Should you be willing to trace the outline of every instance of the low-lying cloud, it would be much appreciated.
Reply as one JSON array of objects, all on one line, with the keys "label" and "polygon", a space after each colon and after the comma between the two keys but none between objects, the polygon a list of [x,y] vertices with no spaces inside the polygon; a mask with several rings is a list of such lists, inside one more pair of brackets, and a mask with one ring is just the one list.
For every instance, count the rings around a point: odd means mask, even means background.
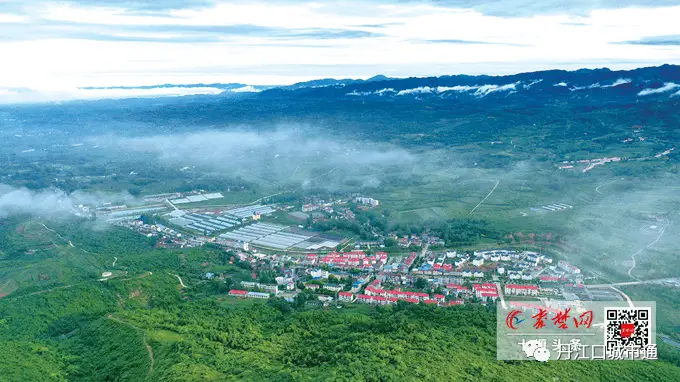
[{"label": "low-lying cloud", "polygon": [[669,82],[664,84],[662,87],[658,88],[648,88],[643,90],[638,93],[638,96],[643,96],[668,92],[680,87],[680,84],[677,84]]},{"label": "low-lying cloud", "polygon": [[[587,86],[575,86],[569,89],[572,91],[576,91],[586,89],[607,88],[611,88],[627,84],[633,81],[629,78],[618,78],[614,83],[610,84],[602,85],[598,82]],[[567,86],[565,82],[560,82],[562,83],[553,86]]]},{"label": "low-lying cloud", "polygon": [[392,145],[366,141],[360,144],[337,135],[328,139],[328,132],[316,135],[313,129],[281,128],[276,130],[256,132],[243,129],[224,131],[204,131],[195,133],[128,138],[118,138],[116,147],[129,152],[150,155],[163,163],[182,167],[191,166],[225,175],[260,181],[274,185],[295,184],[303,186],[316,179],[323,186],[336,187],[337,183],[351,179],[362,179],[361,184],[374,184],[385,172],[406,171],[417,160],[412,153]]},{"label": "low-lying cloud", "polygon": [[[397,92],[397,96],[424,94],[436,94],[448,92],[458,92],[462,93],[471,92],[475,96],[480,98],[495,92],[509,92],[516,91],[517,85],[521,84],[521,82],[514,83],[501,85],[492,84],[467,86],[461,85],[450,87],[443,86],[435,87],[429,87],[427,86],[409,89],[405,89]],[[529,89],[533,85],[541,81],[534,81],[524,85],[525,89]]]},{"label": "low-lying cloud", "polygon": [[74,216],[79,205],[87,205],[96,206],[106,202],[112,202],[123,201],[131,202],[135,199],[127,194],[108,195],[101,193],[88,193],[77,191],[70,194],[58,189],[54,188],[39,190],[32,190],[25,188],[19,188],[4,184],[0,184],[0,218],[21,215],[27,215],[54,218],[65,218]]},{"label": "low-lying cloud", "polygon": [[[0,104],[54,102],[76,100],[92,100],[113,99],[136,98],[171,97],[194,95],[214,95],[219,94],[225,91],[224,89],[208,87],[195,87],[191,88],[183,87],[158,87],[154,88],[79,88],[56,90],[47,90],[20,88],[0,88]],[[240,88],[231,90],[231,92],[250,92],[258,90],[247,86]]]}]

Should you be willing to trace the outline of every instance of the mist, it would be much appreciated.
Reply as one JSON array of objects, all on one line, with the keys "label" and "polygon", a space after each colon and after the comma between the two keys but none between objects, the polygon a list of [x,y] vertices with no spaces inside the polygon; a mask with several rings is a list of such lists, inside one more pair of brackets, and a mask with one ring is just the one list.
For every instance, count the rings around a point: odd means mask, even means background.
[{"label": "mist", "polygon": [[17,188],[4,184],[0,184],[0,218],[5,218],[14,216],[25,215],[58,219],[65,219],[74,216],[78,205],[100,205],[106,202],[112,202],[116,201],[129,203],[135,200],[130,194],[119,194],[111,195],[99,192],[95,193],[89,193],[78,191],[71,193],[67,193],[56,188],[40,190],[30,190],[26,188]]},{"label": "mist", "polygon": [[115,146],[126,152],[138,155],[152,155],[164,165],[173,165],[179,168],[189,167],[225,175],[234,175],[259,183],[281,186],[319,187],[326,188],[379,187],[382,182],[379,178],[389,174],[408,175],[419,158],[411,152],[390,144],[355,140],[351,137],[312,128],[297,128],[287,127],[269,131],[257,132],[240,129],[225,131],[205,131],[193,133],[127,138],[118,138]]}]

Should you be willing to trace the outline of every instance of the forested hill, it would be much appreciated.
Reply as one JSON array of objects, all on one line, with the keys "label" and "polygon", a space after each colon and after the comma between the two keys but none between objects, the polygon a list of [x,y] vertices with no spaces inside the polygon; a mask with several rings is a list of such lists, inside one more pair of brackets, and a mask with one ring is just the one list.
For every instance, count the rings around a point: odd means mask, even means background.
[{"label": "forested hill", "polygon": [[[680,381],[677,353],[661,348],[659,361],[598,362],[594,361],[552,361],[545,363],[533,361],[496,361],[495,315],[492,308],[465,306],[451,309],[400,304],[387,308],[368,307],[336,309],[305,308],[279,300],[256,302],[254,306],[223,305],[212,300],[183,302],[170,277],[154,275],[135,285],[64,289],[45,295],[28,296],[22,301],[0,300],[0,311],[6,318],[0,321],[0,380],[63,381],[237,381],[583,381]],[[161,295],[159,285],[168,289]]]},{"label": "forested hill", "polygon": [[349,80],[327,80],[296,84],[292,86],[272,88],[259,94],[258,97],[277,97],[348,98],[393,100],[416,99],[422,100],[437,99],[461,102],[473,102],[478,103],[495,102],[512,104],[518,102],[534,103],[552,100],[569,100],[587,104],[595,102],[613,103],[632,100],[645,101],[652,99],[667,99],[680,96],[680,65],[664,65],[625,71],[614,71],[607,69],[583,69],[575,71],[553,70],[502,76],[479,75],[481,76],[459,75],[420,78],[399,79],[384,77],[376,77],[365,81]]}]

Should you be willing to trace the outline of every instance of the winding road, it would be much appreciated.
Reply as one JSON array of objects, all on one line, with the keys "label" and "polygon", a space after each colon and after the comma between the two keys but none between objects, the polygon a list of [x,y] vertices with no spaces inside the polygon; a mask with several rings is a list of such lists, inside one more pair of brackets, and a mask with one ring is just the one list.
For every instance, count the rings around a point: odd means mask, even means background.
[{"label": "winding road", "polygon": [[643,252],[644,250],[657,243],[661,238],[665,232],[666,228],[666,226],[664,226],[661,230],[661,231],[657,238],[652,242],[648,244],[644,247],[632,255],[631,258],[633,263],[631,267],[628,271],[628,275],[632,278],[639,281],[639,279],[631,275],[633,270],[636,266],[636,256]]},{"label": "winding road", "polygon": [[470,215],[489,197],[495,190],[498,186],[500,182],[500,180],[496,180],[496,183],[492,190],[470,211],[469,214]]},{"label": "winding road", "polygon": [[181,286],[184,288],[188,287],[185,285],[184,284],[180,276],[175,274],[170,274],[176,277],[179,281]]},{"label": "winding road", "polygon": [[603,193],[599,191],[600,187],[606,186],[607,185],[612,184],[622,179],[615,179],[615,180],[602,184],[596,187],[595,190],[598,193],[604,195]]}]

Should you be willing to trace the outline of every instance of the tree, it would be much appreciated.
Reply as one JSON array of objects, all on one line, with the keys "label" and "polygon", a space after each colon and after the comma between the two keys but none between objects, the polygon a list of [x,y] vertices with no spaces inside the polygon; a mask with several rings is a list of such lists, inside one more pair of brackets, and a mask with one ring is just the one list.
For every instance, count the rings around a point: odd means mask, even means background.
[{"label": "tree", "polygon": [[425,289],[428,287],[428,283],[426,279],[419,277],[418,277],[415,282],[414,286],[419,289]]},{"label": "tree", "polygon": [[391,237],[388,237],[384,242],[385,247],[390,248],[397,247],[398,245],[398,241],[395,239]]}]

